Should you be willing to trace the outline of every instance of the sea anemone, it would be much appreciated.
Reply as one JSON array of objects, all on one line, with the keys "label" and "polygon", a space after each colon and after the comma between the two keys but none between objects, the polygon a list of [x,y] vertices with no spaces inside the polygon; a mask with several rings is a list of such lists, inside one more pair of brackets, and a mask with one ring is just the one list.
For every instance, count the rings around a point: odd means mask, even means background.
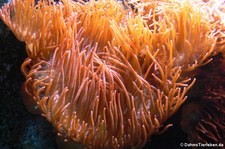
[{"label": "sea anemone", "polygon": [[[60,50],[56,50],[51,62],[41,61],[32,66],[29,72],[25,72],[26,79],[25,86],[27,93],[32,94],[34,99],[37,103],[43,114],[56,128],[60,134],[67,138],[71,138],[76,141],[81,143],[90,148],[117,148],[133,146],[134,147],[142,147],[146,142],[152,133],[156,133],[163,122],[174,113],[186,98],[185,94],[188,88],[180,86],[174,78],[173,87],[167,95],[150,84],[139,75],[138,75],[125,58],[118,50],[111,47],[104,49],[108,52],[94,53],[98,46],[92,47],[88,46],[84,49],[80,49],[81,41],[70,50],[61,55]],[[28,60],[24,62],[27,64],[32,60]],[[24,69],[26,69],[26,65],[23,65]]]},{"label": "sea anemone", "polygon": [[[68,49],[72,47],[74,32],[76,23],[75,15],[70,15],[73,13],[71,6],[65,0],[63,5],[58,5],[49,1],[39,1],[36,5],[34,0],[25,0],[21,1],[17,0],[13,0],[11,3],[5,4],[2,8],[0,12],[0,16],[7,26],[9,27],[19,40],[26,43],[26,48],[27,54],[30,58],[35,59],[41,58],[42,59],[49,59],[54,51],[55,47],[61,46],[65,49]],[[63,45],[60,43],[64,43]]]},{"label": "sea anemone", "polygon": [[[215,52],[215,46],[217,39],[215,36],[215,29],[219,33],[220,29],[216,29],[214,24],[219,24],[211,21],[210,21],[209,17],[211,17],[206,6],[202,3],[198,1],[190,1],[168,0],[164,2],[160,1],[149,1],[141,0],[137,2],[133,1],[129,2],[134,5],[138,12],[137,16],[128,19],[127,24],[118,27],[119,33],[114,30],[115,36],[122,36],[122,38],[115,38],[120,40],[122,46],[125,45],[121,50],[131,51],[142,57],[149,58],[149,52],[158,60],[160,64],[165,65],[170,68],[177,66],[181,66],[183,71],[192,71],[198,67],[204,65],[210,61],[209,57]],[[142,69],[147,70],[145,69],[143,65]],[[206,8],[202,7],[205,6]]]},{"label": "sea anemone", "polygon": [[[186,98],[186,93],[192,86],[195,80],[185,76],[182,72],[191,71],[209,62],[209,56],[214,53],[217,42],[213,29],[214,24],[207,20],[207,9],[198,9],[200,5],[193,1],[187,2],[170,1],[166,2],[158,1],[141,2],[137,4],[133,2],[125,3],[126,7],[120,2],[112,0],[107,1],[103,0],[96,1],[92,0],[86,3],[79,1],[62,0],[57,2],[41,0],[36,4],[34,0],[13,0],[12,2],[3,6],[0,12],[0,16],[3,20],[15,34],[18,39],[26,43],[28,57],[20,67],[26,79],[24,86],[24,91],[37,105],[43,116],[47,118],[65,139],[71,139],[84,145],[88,148],[124,148],[128,147],[141,148],[153,134],[157,133],[162,124],[177,111]],[[198,6],[195,10],[191,4]],[[133,4],[134,10],[128,5]]]}]

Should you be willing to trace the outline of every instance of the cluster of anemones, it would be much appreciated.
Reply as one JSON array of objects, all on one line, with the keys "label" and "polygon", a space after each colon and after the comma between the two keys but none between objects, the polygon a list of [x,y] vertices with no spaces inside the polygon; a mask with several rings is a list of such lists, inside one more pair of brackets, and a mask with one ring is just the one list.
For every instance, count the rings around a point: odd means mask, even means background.
[{"label": "cluster of anemones", "polygon": [[[18,39],[26,43],[27,58],[22,65],[21,69],[26,79],[24,86],[24,91],[37,105],[42,114],[52,123],[59,133],[67,139],[71,139],[83,144],[88,148],[117,148],[130,147],[139,148],[145,144],[152,134],[156,133],[166,119],[175,113],[186,98],[186,93],[195,81],[186,75],[197,67],[205,64],[210,61],[209,57],[216,52],[224,48],[223,25],[212,19],[216,13],[208,7],[216,5],[193,0],[189,1],[170,0],[160,1],[146,0],[123,2],[112,0],[104,0],[84,2],[80,1],[62,0],[57,3],[51,0],[41,0],[37,3],[33,0],[11,0],[13,1],[3,6],[0,12],[0,16],[14,33]],[[216,19],[221,20],[222,16]]]}]

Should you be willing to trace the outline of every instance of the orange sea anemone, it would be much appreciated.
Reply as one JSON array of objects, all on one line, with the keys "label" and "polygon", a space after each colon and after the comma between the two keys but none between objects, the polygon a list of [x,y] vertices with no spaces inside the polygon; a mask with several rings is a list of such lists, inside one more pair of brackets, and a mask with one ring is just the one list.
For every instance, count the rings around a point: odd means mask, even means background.
[{"label": "orange sea anemone", "polygon": [[[19,40],[26,43],[26,48],[27,54],[30,58],[35,59],[39,58],[44,59],[49,59],[54,51],[55,47],[63,46],[64,49],[68,49],[72,47],[74,32],[76,23],[76,15],[72,15],[73,11],[70,5],[66,5],[68,1],[64,1],[65,5],[57,5],[49,1],[39,1],[36,5],[34,0],[13,0],[12,2],[4,5],[0,11],[0,15],[2,19],[6,24],[13,32]],[[61,43],[65,43],[62,46]]]},{"label": "orange sea anemone", "polygon": [[[118,27],[119,33],[114,30],[115,36],[122,36],[122,38],[115,38],[120,40],[122,46],[125,45],[122,49],[127,51],[131,51],[138,55],[149,59],[149,53],[154,54],[154,56],[162,65],[166,65],[170,68],[173,68],[175,66],[181,66],[183,71],[191,71],[200,66],[206,64],[209,60],[210,55],[215,51],[215,46],[217,39],[215,36],[215,31],[216,29],[215,24],[219,24],[209,20],[210,14],[208,13],[208,9],[204,8],[205,4],[200,2],[194,1],[190,1],[168,0],[164,2],[160,1],[149,1],[141,0],[137,2],[133,1],[129,2],[134,5],[138,12],[136,16],[129,19],[126,24]],[[218,31],[219,34],[219,28]]]},{"label": "orange sea anemone", "polygon": [[[41,0],[36,5],[34,0],[13,0],[12,2],[3,6],[0,12],[0,16],[3,20],[15,34],[18,39],[26,43],[28,57],[22,65],[21,69],[26,79],[24,86],[24,91],[37,105],[43,116],[47,118],[65,139],[70,139],[83,144],[86,148],[141,148],[152,135],[156,133],[166,120],[177,111],[186,98],[186,93],[194,83],[194,79],[184,76],[182,72],[191,71],[211,60],[209,58],[215,51],[217,43],[221,43],[220,50],[223,45],[222,33],[214,34],[215,25],[208,20],[208,10],[198,8],[204,4],[193,1],[180,2],[176,1],[153,1],[129,2],[135,7],[133,11],[125,1],[126,8],[121,2],[110,0],[91,1],[86,3],[80,1],[62,0],[57,3],[50,0]],[[195,9],[191,5],[197,5]],[[220,36],[220,42],[216,39]]]},{"label": "orange sea anemone", "polygon": [[[93,48],[89,46],[83,49],[79,47],[82,43],[80,42],[75,45],[74,49],[69,50],[62,55],[60,54],[60,50],[56,50],[52,60],[48,62],[44,61],[40,61],[31,67],[29,72],[25,72],[26,79],[25,86],[28,93],[32,95],[34,100],[36,101],[44,116],[56,127],[60,134],[67,138],[71,138],[76,141],[81,143],[90,148],[119,148],[132,146],[137,147],[143,146],[151,135],[157,132],[162,123],[176,111],[186,98],[185,94],[188,89],[176,82],[175,78],[179,78],[175,75],[174,81],[169,93],[165,94],[161,91],[150,84],[141,76],[137,74],[123,55],[118,50],[111,47],[105,49],[106,52],[96,53],[97,45]],[[27,64],[32,60],[26,60],[25,63]],[[26,65],[23,65],[23,70],[26,70]]]}]

